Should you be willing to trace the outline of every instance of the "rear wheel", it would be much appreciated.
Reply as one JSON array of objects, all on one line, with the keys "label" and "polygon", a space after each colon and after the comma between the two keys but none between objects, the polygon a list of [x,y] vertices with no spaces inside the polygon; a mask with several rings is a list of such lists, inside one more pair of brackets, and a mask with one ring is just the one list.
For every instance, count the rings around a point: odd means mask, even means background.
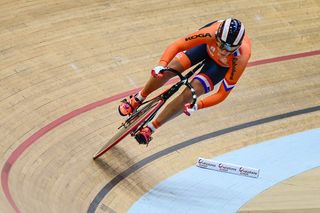
[{"label": "rear wheel", "polygon": [[124,124],[114,136],[97,152],[94,154],[93,159],[95,159],[99,157],[109,150],[115,145],[118,143],[130,133],[134,131],[148,118],[161,107],[164,102],[162,99],[154,99],[144,106],[141,107],[135,112],[126,120]]}]

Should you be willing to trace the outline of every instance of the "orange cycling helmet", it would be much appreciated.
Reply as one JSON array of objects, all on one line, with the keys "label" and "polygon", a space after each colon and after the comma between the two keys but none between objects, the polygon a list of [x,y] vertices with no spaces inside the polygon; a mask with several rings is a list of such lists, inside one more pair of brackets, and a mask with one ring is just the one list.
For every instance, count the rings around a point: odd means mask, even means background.
[{"label": "orange cycling helmet", "polygon": [[216,37],[217,43],[220,49],[223,49],[232,52],[236,50],[240,47],[245,34],[245,28],[244,26],[239,20],[231,18],[228,18],[221,23],[215,35]]}]

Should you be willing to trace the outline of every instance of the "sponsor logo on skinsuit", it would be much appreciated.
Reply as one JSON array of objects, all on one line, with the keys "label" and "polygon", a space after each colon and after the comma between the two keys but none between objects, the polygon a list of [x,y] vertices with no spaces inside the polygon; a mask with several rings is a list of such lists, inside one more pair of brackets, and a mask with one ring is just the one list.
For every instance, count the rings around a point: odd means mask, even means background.
[{"label": "sponsor logo on skinsuit", "polygon": [[187,41],[198,38],[211,37],[212,37],[210,33],[202,34],[204,33],[195,35],[185,38],[185,41]]},{"label": "sponsor logo on skinsuit", "polygon": [[230,80],[233,80],[234,79],[234,75],[236,72],[237,61],[238,59],[237,58],[233,58],[232,61],[232,71],[230,76]]},{"label": "sponsor logo on skinsuit", "polygon": [[210,46],[209,49],[212,54],[213,55],[214,55],[215,49],[215,47],[214,46]]}]

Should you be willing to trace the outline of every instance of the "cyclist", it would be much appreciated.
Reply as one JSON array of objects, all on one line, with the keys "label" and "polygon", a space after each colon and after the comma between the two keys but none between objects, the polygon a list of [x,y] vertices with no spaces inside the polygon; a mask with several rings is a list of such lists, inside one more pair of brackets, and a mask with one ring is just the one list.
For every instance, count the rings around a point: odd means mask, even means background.
[{"label": "cyclist", "polygon": [[158,65],[152,69],[150,78],[142,90],[126,99],[122,101],[118,108],[119,112],[122,116],[128,115],[141,104],[144,99],[151,93],[165,84],[174,74],[167,72],[162,73],[161,71],[169,67],[181,72],[202,61],[206,62],[199,73],[195,76],[191,83],[195,90],[198,97],[211,91],[221,83],[217,92],[199,101],[192,107],[190,104],[192,97],[190,90],[186,89],[177,97],[167,105],[165,109],[159,114],[159,116],[138,132],[135,137],[140,144],[148,144],[152,139],[151,134],[162,125],[169,120],[179,115],[183,112],[189,116],[192,112],[215,105],[221,102],[226,98],[237,82],[247,66],[251,53],[251,43],[245,31],[244,24],[238,20],[233,18],[229,18],[225,20],[215,21],[206,25],[195,32],[174,42],[166,49],[161,58]]}]

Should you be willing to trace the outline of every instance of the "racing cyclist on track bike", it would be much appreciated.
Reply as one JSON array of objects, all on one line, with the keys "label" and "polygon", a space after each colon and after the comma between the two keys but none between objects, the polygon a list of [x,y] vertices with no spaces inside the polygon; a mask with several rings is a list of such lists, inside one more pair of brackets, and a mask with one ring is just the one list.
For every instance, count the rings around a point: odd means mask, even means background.
[{"label": "racing cyclist on track bike", "polygon": [[217,92],[199,101],[192,108],[190,102],[192,99],[192,95],[189,89],[185,89],[181,94],[168,104],[164,110],[153,121],[149,123],[138,132],[135,137],[139,144],[148,144],[152,139],[151,135],[163,124],[179,115],[183,112],[189,116],[195,111],[215,105],[223,101],[234,87],[247,66],[251,53],[251,43],[245,31],[244,24],[238,20],[233,18],[229,18],[225,20],[215,21],[206,25],[193,33],[177,40],[167,47],[160,60],[158,65],[152,69],[150,78],[147,82],[142,90],[126,99],[122,101],[118,108],[120,115],[125,116],[131,114],[143,101],[148,95],[165,84],[174,74],[166,72],[162,74],[162,70],[168,68],[172,68],[180,72],[182,72],[194,65],[204,61],[204,64],[201,70],[193,79],[191,83],[195,90],[198,97],[211,91],[221,82]]}]

